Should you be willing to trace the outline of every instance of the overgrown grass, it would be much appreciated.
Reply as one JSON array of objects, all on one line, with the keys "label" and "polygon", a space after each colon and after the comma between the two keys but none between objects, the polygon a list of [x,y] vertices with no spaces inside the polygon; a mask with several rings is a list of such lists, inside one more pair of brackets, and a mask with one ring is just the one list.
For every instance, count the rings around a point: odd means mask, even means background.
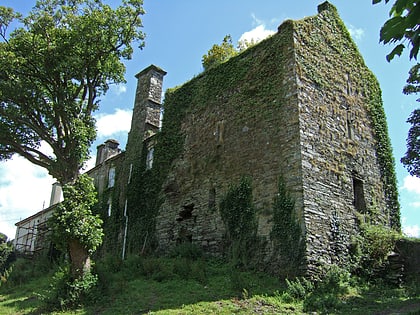
[{"label": "overgrown grass", "polygon": [[[300,278],[282,282],[275,278],[262,273],[240,270],[219,260],[204,258],[192,250],[173,253],[171,258],[137,257],[133,256],[122,262],[117,258],[110,256],[97,263],[95,269],[99,276],[99,285],[92,293],[91,300],[75,310],[47,313],[40,297],[50,286],[53,272],[46,272],[31,261],[18,261],[10,276],[10,281],[0,287],[0,314],[124,314],[307,314],[315,312],[319,314],[396,314],[418,314],[420,310],[420,289],[416,281],[399,288],[378,284],[370,284],[351,277],[340,269],[332,268],[323,281],[313,283]],[[27,274],[24,279],[21,274]]]}]

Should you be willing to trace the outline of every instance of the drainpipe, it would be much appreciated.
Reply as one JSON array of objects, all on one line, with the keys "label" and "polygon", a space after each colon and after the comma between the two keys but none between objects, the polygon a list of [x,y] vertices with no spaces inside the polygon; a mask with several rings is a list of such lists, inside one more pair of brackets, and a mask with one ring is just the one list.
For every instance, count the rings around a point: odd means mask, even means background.
[{"label": "drainpipe", "polygon": [[122,260],[126,259],[125,258],[126,243],[127,235],[128,224],[127,207],[127,198],[125,201],[124,213],[125,221],[124,237],[123,239],[122,256]]}]

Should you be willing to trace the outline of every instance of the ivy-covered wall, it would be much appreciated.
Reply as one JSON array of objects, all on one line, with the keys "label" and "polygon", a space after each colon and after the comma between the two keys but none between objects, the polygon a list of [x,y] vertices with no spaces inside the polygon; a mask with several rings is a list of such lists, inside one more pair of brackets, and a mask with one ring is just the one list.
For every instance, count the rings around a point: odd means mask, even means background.
[{"label": "ivy-covered wall", "polygon": [[[114,210],[106,223],[105,234],[111,229],[109,242],[116,237],[118,247],[125,245],[124,250],[137,254],[155,250],[166,252],[179,243],[191,241],[213,255],[227,255],[232,248],[231,214],[242,220],[240,208],[225,209],[231,202],[229,193],[242,178],[247,178],[251,190],[247,196],[235,196],[241,200],[252,201],[252,216],[255,220],[255,239],[258,244],[249,256],[262,267],[283,275],[296,275],[315,270],[324,263],[347,264],[349,258],[347,254],[352,236],[358,234],[360,221],[366,214],[382,225],[400,229],[398,201],[393,161],[378,83],[365,64],[333,6],[325,2],[319,8],[319,14],[299,21],[286,21],[279,28],[278,33],[220,65],[209,69],[185,84],[166,91],[162,129],[150,139],[157,130],[151,127],[149,116],[156,114],[164,71],[152,65],[140,74],[132,125],[123,165],[118,169],[116,187],[112,190]],[[146,167],[147,156],[153,146],[153,168]]]},{"label": "ivy-covered wall", "polygon": [[367,67],[333,6],[327,3],[319,7],[319,14],[299,21],[286,21],[280,26],[277,34],[217,67],[210,69],[182,86],[167,92],[165,99],[165,114],[161,136],[162,148],[170,148],[171,158],[166,160],[165,176],[161,206],[157,218],[157,237],[160,249],[165,250],[179,242],[190,241],[198,244],[211,253],[223,253],[225,247],[226,227],[219,213],[220,198],[226,193],[228,186],[244,175],[252,178],[253,196],[258,218],[258,235],[267,241],[258,253],[266,263],[272,262],[276,244],[273,240],[273,201],[278,193],[278,178],[282,176],[286,188],[294,202],[293,218],[298,223],[305,245],[306,266],[310,271],[325,263],[347,264],[347,251],[352,235],[357,234],[360,215],[366,212],[373,213],[379,223],[399,229],[399,213],[393,161],[378,83]]},{"label": "ivy-covered wall", "polygon": [[294,23],[295,45],[295,53],[297,72],[299,107],[304,200],[304,212],[307,242],[308,267],[316,269],[322,263],[330,264],[334,263],[344,265],[348,262],[348,250],[351,237],[356,234],[363,215],[369,214],[377,223],[400,230],[398,201],[393,158],[387,131],[387,126],[382,104],[381,93],[377,80],[367,67],[334,7],[327,2],[318,7],[319,14]]},{"label": "ivy-covered wall", "polygon": [[277,193],[279,175],[283,174],[287,187],[296,200],[296,209],[302,208],[302,200],[299,143],[299,124],[293,58],[293,36],[291,23],[285,23],[282,32],[264,41],[218,67],[212,68],[182,86],[167,92],[164,103],[164,118],[161,139],[166,139],[162,149],[175,153],[163,189],[163,202],[157,218],[157,232],[160,248],[164,251],[180,242],[187,241],[194,242],[210,253],[221,254],[226,252],[226,227],[219,212],[221,199],[233,183],[237,183],[243,175],[252,179],[253,198],[258,218],[258,236],[266,241],[255,256],[259,256],[268,263],[271,250],[272,208],[273,199]]}]

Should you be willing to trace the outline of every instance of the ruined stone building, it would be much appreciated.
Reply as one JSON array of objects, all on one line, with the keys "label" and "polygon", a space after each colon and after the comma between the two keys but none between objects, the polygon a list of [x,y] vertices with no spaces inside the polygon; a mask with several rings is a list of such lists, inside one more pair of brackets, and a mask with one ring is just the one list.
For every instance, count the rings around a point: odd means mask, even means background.
[{"label": "ruined stone building", "polygon": [[151,251],[167,252],[179,243],[190,242],[215,255],[227,254],[227,227],[220,213],[220,204],[231,186],[237,185],[244,176],[251,179],[253,205],[255,209],[257,246],[255,253],[261,263],[281,268],[289,259],[275,249],[282,240],[274,240],[273,228],[278,224],[273,215],[273,201],[279,194],[279,180],[283,183],[294,208],[289,218],[300,228],[295,244],[303,251],[299,266],[292,266],[300,273],[331,263],[346,264],[352,237],[359,234],[361,216],[369,214],[375,222],[400,230],[399,209],[393,161],[378,81],[367,67],[334,7],[327,2],[318,6],[318,14],[298,21],[289,20],[280,25],[276,34],[218,66],[209,69],[183,85],[166,91],[163,106],[164,111],[162,125],[160,129],[162,83],[165,71],[155,66],[148,67],[137,75],[138,81],[131,128],[125,152],[120,152],[115,141],[109,141],[99,148],[96,166],[90,172],[99,191],[100,201],[97,209],[104,221],[105,237],[103,249],[123,256]]}]

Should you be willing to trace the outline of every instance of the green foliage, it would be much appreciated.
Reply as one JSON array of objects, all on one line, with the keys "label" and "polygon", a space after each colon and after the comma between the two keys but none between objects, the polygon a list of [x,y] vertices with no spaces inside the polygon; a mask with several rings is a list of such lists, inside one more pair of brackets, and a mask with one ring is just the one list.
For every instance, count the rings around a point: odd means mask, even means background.
[{"label": "green foliage", "polygon": [[370,277],[375,276],[375,274],[385,263],[389,254],[394,250],[396,242],[400,236],[396,231],[382,225],[375,225],[368,222],[361,224],[361,230],[360,235],[354,237],[350,250],[353,266],[353,272],[361,276]]},{"label": "green foliage", "polygon": [[[420,9],[417,0],[396,0],[391,8],[390,13],[391,18],[385,22],[380,31],[380,41],[385,44],[390,43],[395,43],[408,41],[411,46],[409,57],[416,59],[418,54],[420,42]],[[400,56],[406,45],[402,44],[398,44],[387,56],[387,60],[389,61],[393,59],[396,54]],[[383,0],[373,0],[373,4],[379,3]],[[389,0],[384,0],[387,4]]]},{"label": "green foliage", "polygon": [[411,126],[408,133],[407,142],[407,150],[405,154],[401,159],[401,161],[407,169],[409,173],[413,176],[420,177],[420,109],[415,109],[411,114],[407,121]]},{"label": "green foliage", "polygon": [[[407,142],[407,151],[404,157],[401,158],[401,161],[407,169],[409,173],[413,176],[420,177],[420,109],[415,109],[411,114],[407,121],[411,126],[408,133]],[[404,87],[403,92],[405,94],[416,94],[420,92],[420,64],[417,64],[411,68],[409,72],[409,77],[407,80],[407,85]],[[417,101],[420,101],[418,98]]]},{"label": "green foliage", "polygon": [[[112,267],[106,271],[106,278],[102,278],[105,274],[99,273],[100,291],[94,287],[82,300],[84,304],[76,310],[63,311],[59,313],[65,315],[84,313],[89,314],[135,314],[139,313],[162,314],[259,314],[306,314],[310,313],[325,314],[354,314],[405,313],[418,311],[420,298],[417,282],[410,287],[397,288],[381,285],[374,285],[348,278],[348,274],[335,267],[320,280],[303,284],[306,280],[298,279],[307,292],[303,300],[292,298],[287,287],[278,281],[278,278],[255,272],[235,270],[239,273],[231,277],[231,266],[214,259],[201,260],[197,267],[206,270],[206,281],[202,282],[194,278],[194,268],[187,280],[172,272],[176,259],[168,258],[153,259],[137,256],[129,256],[127,260],[117,266],[107,258]],[[39,278],[29,277],[26,282],[14,287],[0,287],[0,314],[48,314],[46,307],[39,302],[40,295],[33,292],[43,292],[52,290],[48,284],[50,276],[45,273]],[[155,269],[156,274],[151,276],[137,272],[146,260],[150,260],[149,265],[158,265],[160,269],[166,268],[165,274],[161,273],[162,277],[157,277],[158,268]],[[96,268],[105,271],[103,262],[99,261]],[[232,279],[236,277],[239,279],[235,287]],[[56,301],[54,305],[60,308],[60,302]],[[297,280],[290,280],[291,285]],[[31,263],[26,263],[28,268]]]},{"label": "green foliage", "polygon": [[[44,168],[63,185],[76,178],[80,169],[89,157],[89,148],[96,136],[95,123],[92,113],[98,108],[99,102],[98,97],[108,90],[109,84],[124,82],[125,67],[120,59],[131,59],[133,41],[140,41],[141,45],[144,35],[140,32],[141,24],[140,16],[144,13],[141,0],[124,0],[120,6],[114,9],[100,1],[92,0],[61,1],[49,0],[39,0],[26,17],[16,14],[9,8],[1,7],[0,14],[1,27],[0,34],[3,38],[0,47],[0,159],[6,159],[17,153],[34,163]],[[8,37],[6,29],[14,19],[21,23]],[[54,155],[49,156],[39,150],[41,142],[49,146]]]},{"label": "green foliage", "polygon": [[[302,263],[304,252],[304,247],[305,245],[303,241],[301,228],[296,218],[294,206],[294,201],[286,189],[284,180],[281,176],[278,181],[278,192],[273,201],[273,226],[270,236],[274,243],[275,250],[288,265],[287,269],[294,270]],[[284,265],[282,269],[286,267]]]},{"label": "green foliage", "polygon": [[189,242],[186,242],[179,244],[171,249],[170,253],[170,257],[186,258],[187,259],[193,260],[197,260],[203,257],[203,253],[201,248],[195,244]]},{"label": "green foliage", "polygon": [[5,278],[5,283],[6,287],[19,286],[29,282],[29,281],[49,275],[54,271],[56,267],[54,263],[50,261],[47,257],[43,256],[36,259],[21,258],[17,258],[10,266],[6,271],[7,275]]},{"label": "green foliage", "polygon": [[14,258],[13,252],[13,248],[12,244],[7,242],[7,236],[1,233],[0,234],[0,284],[6,281],[7,281],[8,275],[9,274],[8,270],[12,261]]},{"label": "green foliage", "polygon": [[257,222],[256,217],[256,210],[252,201],[252,191],[251,178],[247,177],[242,177],[238,185],[231,185],[225,196],[221,199],[220,206],[220,214],[223,221],[226,226],[227,235],[227,239],[230,244],[231,256],[234,265],[241,266],[241,265],[246,266],[248,265],[253,254],[252,251],[256,241]]},{"label": "green foliage", "polygon": [[45,309],[50,311],[53,310],[64,310],[78,307],[89,302],[93,301],[94,293],[98,280],[98,276],[88,272],[84,273],[82,277],[75,279],[70,277],[69,266],[60,268],[54,275],[52,281],[48,290],[41,294],[41,298],[45,305]]},{"label": "green foliage", "polygon": [[206,70],[210,68],[220,64],[228,60],[234,56],[238,53],[234,47],[232,41],[231,35],[226,35],[220,45],[215,45],[209,50],[207,54],[202,57],[202,64],[204,69]]},{"label": "green foliage", "polygon": [[304,299],[314,290],[315,286],[311,281],[303,277],[300,278],[298,277],[293,280],[286,279],[287,289],[285,292],[287,296],[292,298],[295,300],[302,300]]},{"label": "green foliage", "polygon": [[96,201],[96,194],[92,179],[87,174],[79,175],[78,180],[72,185],[65,185],[63,188],[64,201],[58,205],[56,210],[49,221],[49,226],[51,227],[53,240],[59,250],[67,251],[68,241],[76,239],[92,254],[101,243],[103,234],[102,227],[102,221],[97,215],[93,215],[91,210]]}]

